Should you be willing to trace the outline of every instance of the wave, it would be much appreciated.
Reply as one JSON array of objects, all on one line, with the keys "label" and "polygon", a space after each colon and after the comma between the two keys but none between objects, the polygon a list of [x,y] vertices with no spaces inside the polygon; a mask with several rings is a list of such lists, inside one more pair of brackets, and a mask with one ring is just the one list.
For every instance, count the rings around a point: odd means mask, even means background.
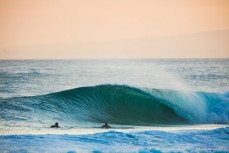
[{"label": "wave", "polygon": [[40,117],[40,120],[51,117],[52,118],[56,117],[66,121],[72,122],[76,121],[97,122],[99,123],[104,122],[119,124],[142,125],[163,124],[175,124],[198,123],[229,123],[229,100],[227,95],[216,93],[196,92],[156,89],[141,89],[124,85],[97,85],[99,86],[87,87],[82,87],[49,94],[45,95],[28,97],[19,97],[4,99],[0,99],[0,113],[1,119],[9,120],[10,119],[26,120],[37,119]]}]

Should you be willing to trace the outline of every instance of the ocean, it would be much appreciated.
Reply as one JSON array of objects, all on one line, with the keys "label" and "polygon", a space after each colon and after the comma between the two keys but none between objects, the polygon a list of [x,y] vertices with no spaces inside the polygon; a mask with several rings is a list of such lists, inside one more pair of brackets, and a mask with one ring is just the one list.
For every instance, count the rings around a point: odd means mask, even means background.
[{"label": "ocean", "polygon": [[[123,59],[117,60],[0,60],[0,153],[58,152],[62,153],[91,152],[97,153],[104,152],[139,152],[143,153],[152,152],[229,152],[229,59],[139,59],[133,60]],[[100,129],[106,121],[110,125],[111,129]],[[61,128],[49,128],[57,122]]]}]

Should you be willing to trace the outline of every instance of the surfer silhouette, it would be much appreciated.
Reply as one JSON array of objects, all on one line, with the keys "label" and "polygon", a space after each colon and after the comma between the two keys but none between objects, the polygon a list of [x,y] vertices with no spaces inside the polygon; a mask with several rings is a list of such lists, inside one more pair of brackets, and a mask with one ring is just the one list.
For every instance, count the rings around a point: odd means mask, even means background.
[{"label": "surfer silhouette", "polygon": [[51,128],[59,128],[59,127],[58,123],[55,123],[55,125],[52,125]]},{"label": "surfer silhouette", "polygon": [[105,124],[100,128],[111,128],[107,123],[106,121]]}]

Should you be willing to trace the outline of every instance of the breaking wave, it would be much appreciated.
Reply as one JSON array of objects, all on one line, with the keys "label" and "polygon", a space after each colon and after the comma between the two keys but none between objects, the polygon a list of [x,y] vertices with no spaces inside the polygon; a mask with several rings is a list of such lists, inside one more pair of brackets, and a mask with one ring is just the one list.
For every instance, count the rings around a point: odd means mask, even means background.
[{"label": "breaking wave", "polygon": [[118,124],[143,125],[162,124],[210,123],[229,123],[229,100],[227,94],[184,91],[170,90],[156,89],[143,89],[122,85],[97,85],[99,86],[86,87],[82,87],[39,96],[23,97],[17,97],[5,99],[0,99],[0,112],[1,120],[30,120],[34,117],[39,120],[50,117],[57,117],[70,122],[74,121],[99,122],[106,122]]}]

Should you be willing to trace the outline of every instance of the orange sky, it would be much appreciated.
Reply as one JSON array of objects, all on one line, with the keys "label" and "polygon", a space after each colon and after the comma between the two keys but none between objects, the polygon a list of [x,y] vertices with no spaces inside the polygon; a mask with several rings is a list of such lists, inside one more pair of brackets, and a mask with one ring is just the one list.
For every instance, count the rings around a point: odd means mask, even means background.
[{"label": "orange sky", "polygon": [[69,58],[183,58],[202,58],[207,57],[215,58],[229,57],[229,47],[228,43],[229,37],[229,0],[0,0],[0,59],[18,59]]}]

